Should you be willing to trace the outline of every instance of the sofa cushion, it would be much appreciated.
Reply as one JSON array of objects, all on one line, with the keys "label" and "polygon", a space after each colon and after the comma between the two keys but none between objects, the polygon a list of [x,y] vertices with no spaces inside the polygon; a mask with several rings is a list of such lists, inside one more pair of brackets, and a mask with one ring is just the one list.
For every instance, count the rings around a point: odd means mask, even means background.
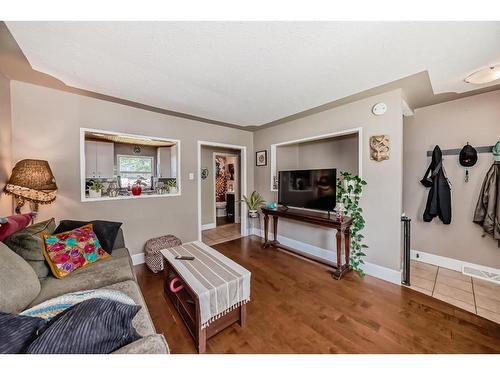
[{"label": "sofa cushion", "polygon": [[127,248],[121,248],[114,251],[112,256],[102,261],[94,263],[91,266],[74,271],[68,277],[61,279],[57,279],[51,276],[41,280],[41,289],[40,293],[30,305],[30,307],[38,304],[48,299],[64,294],[77,291],[101,288],[111,284],[127,280],[136,280],[134,275],[129,254]]},{"label": "sofa cushion", "polygon": [[113,246],[117,237],[118,232],[122,224],[123,223],[118,222],[106,221],[100,220],[88,221],[62,220],[59,224],[54,233],[56,234],[66,232],[88,224],[92,224],[94,231],[97,236],[102,247],[107,253],[112,254]]},{"label": "sofa cushion", "polygon": [[49,322],[45,331],[30,344],[27,350],[27,354],[107,354],[141,338],[132,325],[132,320],[142,306],[125,304],[107,299],[93,298],[77,304],[64,311]]},{"label": "sofa cushion", "polygon": [[144,337],[156,333],[156,331],[152,320],[149,314],[147,307],[140,290],[138,284],[134,281],[129,280],[111,285],[106,286],[105,289],[111,290],[115,290],[120,291],[128,295],[138,305],[143,307],[138,313],[135,317],[133,321],[133,325],[136,329],[139,334]]},{"label": "sofa cushion", "polygon": [[35,272],[25,260],[14,252],[9,247],[0,241],[0,311],[7,313],[15,313],[23,310],[36,298],[39,293],[41,288],[39,280]]},{"label": "sofa cushion", "polygon": [[5,218],[0,225],[0,241],[5,241],[6,238],[15,233],[25,228],[31,223],[32,219],[32,214],[18,214],[11,216]]},{"label": "sofa cushion", "polygon": [[10,236],[5,240],[5,244],[11,249],[25,259],[35,271],[39,278],[42,279],[48,276],[50,272],[49,266],[45,261],[43,253],[43,242],[41,236],[42,233],[52,234],[55,229],[55,221],[52,217],[52,219],[37,223],[34,224]]},{"label": "sofa cushion", "polygon": [[159,334],[154,334],[140,339],[133,342],[113,352],[113,354],[169,354],[169,349],[166,341],[163,335]]},{"label": "sofa cushion", "polygon": [[25,353],[27,348],[37,337],[40,332],[45,328],[46,324],[44,319],[0,312],[0,354],[12,354]]},{"label": "sofa cushion", "polygon": [[53,275],[58,278],[66,277],[71,273],[78,269],[87,267],[98,261],[108,258],[110,255],[104,251],[93,229],[92,224],[88,224],[78,228],[61,233],[47,235],[43,235],[45,244],[44,255],[51,269]]}]

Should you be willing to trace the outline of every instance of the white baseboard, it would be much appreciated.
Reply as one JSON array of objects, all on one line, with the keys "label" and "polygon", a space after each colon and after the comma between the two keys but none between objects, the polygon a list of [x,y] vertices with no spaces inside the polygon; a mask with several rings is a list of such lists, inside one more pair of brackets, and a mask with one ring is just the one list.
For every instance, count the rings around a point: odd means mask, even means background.
[{"label": "white baseboard", "polygon": [[[311,258],[316,259],[329,264],[336,264],[336,253],[316,246],[282,236],[278,235],[278,241],[284,245],[294,249],[297,253],[305,255]],[[371,263],[366,262],[362,267],[364,272],[369,275],[392,283],[400,285],[401,283],[401,272]],[[263,237],[263,231],[254,227],[252,234]]]},{"label": "white baseboard", "polygon": [[441,256],[417,250],[411,250],[411,259],[453,270],[460,272],[463,272],[463,267],[470,267],[482,270],[482,271],[500,274],[500,269],[497,269],[485,266],[467,262],[451,258]]},{"label": "white baseboard", "polygon": [[133,265],[137,265],[145,263],[145,255],[144,253],[141,253],[137,254],[131,255]]},{"label": "white baseboard", "polygon": [[212,229],[216,228],[216,223],[210,223],[208,224],[203,224],[201,227],[202,232],[204,230]]}]

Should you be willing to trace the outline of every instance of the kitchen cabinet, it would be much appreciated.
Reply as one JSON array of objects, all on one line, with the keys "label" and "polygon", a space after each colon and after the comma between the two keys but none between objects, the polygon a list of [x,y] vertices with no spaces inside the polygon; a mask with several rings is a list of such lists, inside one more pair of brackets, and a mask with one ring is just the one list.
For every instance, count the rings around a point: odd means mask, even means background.
[{"label": "kitchen cabinet", "polygon": [[114,174],[114,144],[110,142],[85,141],[85,172],[86,178],[113,178]]}]

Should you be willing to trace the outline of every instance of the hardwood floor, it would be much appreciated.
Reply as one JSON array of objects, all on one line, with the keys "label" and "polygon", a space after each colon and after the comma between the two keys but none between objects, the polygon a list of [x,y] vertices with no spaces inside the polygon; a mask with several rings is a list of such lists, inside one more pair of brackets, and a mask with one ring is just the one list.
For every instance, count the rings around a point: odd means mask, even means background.
[{"label": "hardwood floor", "polygon": [[[262,249],[260,237],[250,236],[212,246],[252,272],[251,301],[248,305],[247,327],[243,330],[237,323],[207,341],[207,353],[500,353],[500,325],[421,293],[368,276],[362,279],[350,272],[340,281],[333,280],[325,268],[272,248]],[[165,335],[172,353],[195,353],[195,346],[185,327],[169,301],[164,298],[162,290],[162,276],[153,274],[142,264],[135,267],[138,280],[157,330]]]}]

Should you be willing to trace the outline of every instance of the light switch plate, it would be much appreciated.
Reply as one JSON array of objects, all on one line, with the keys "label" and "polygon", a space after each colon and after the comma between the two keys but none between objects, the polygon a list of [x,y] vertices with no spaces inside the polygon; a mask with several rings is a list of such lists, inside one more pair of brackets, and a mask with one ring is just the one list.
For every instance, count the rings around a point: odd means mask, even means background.
[{"label": "light switch plate", "polygon": [[194,180],[194,173],[189,173],[188,176],[189,181],[190,180]]}]

